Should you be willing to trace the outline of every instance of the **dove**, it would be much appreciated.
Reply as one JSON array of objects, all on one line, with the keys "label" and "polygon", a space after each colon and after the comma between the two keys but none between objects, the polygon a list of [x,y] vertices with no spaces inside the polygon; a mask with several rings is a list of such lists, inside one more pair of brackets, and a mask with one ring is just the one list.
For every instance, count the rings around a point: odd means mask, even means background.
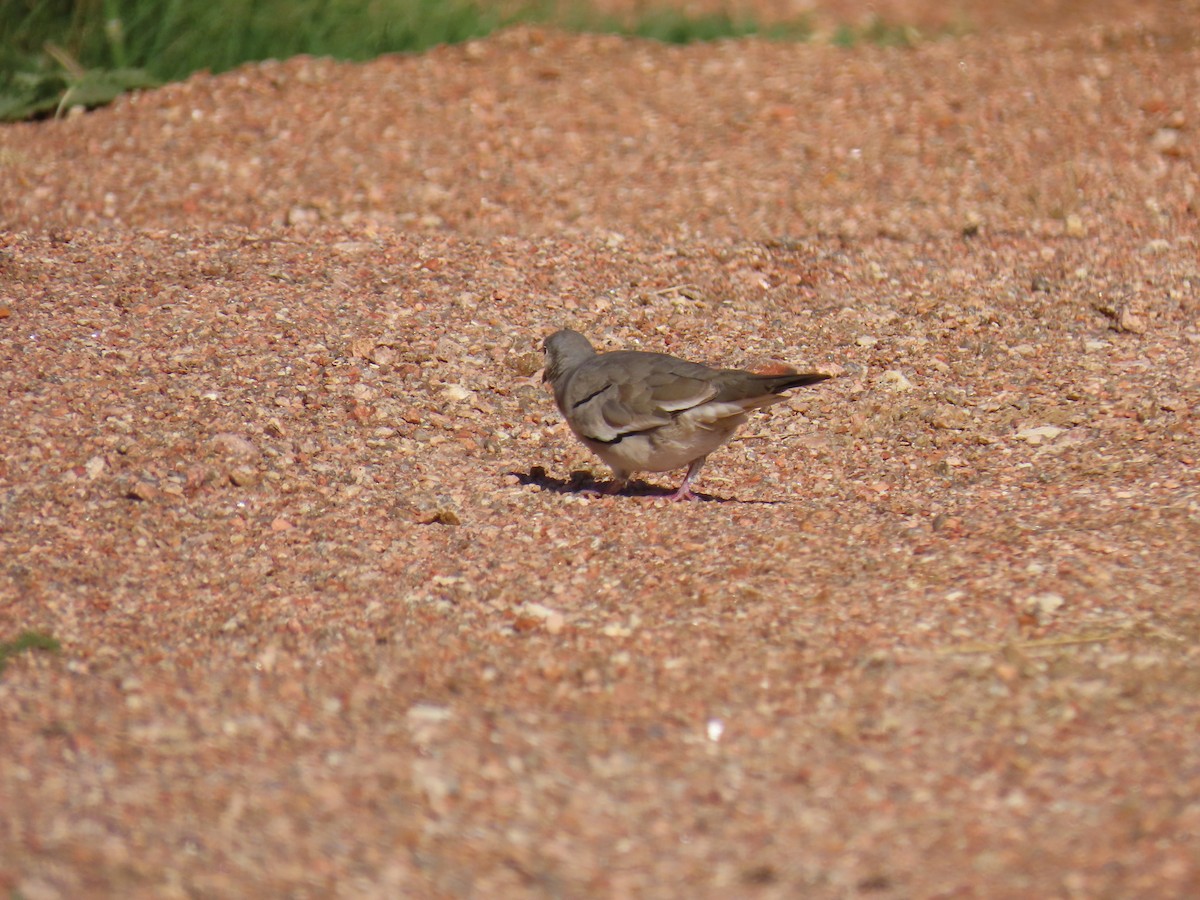
[{"label": "dove", "polygon": [[708,455],[730,439],[752,411],[782,401],[787,390],[824,381],[831,376],[818,373],[763,375],[736,369],[717,369],[660,353],[624,350],[599,354],[584,335],[568,328],[550,335],[543,343],[546,361],[543,380],[551,385],[557,406],[575,435],[612,469],[614,477],[605,492],[618,493],[636,472],[664,472],[687,466],[683,484],[666,499],[677,501],[698,499],[691,489]]}]

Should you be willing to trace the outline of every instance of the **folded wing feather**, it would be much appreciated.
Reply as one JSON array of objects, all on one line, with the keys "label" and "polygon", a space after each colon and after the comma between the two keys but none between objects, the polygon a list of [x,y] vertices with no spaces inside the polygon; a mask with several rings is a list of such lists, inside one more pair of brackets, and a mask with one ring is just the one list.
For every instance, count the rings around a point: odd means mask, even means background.
[{"label": "folded wing feather", "polygon": [[[580,435],[604,442],[612,442],[623,436],[668,425],[680,414],[706,403],[716,395],[717,389],[708,379],[697,375],[710,376],[713,370],[657,354],[613,353],[600,358],[605,365],[587,366],[576,373],[569,388],[574,428]],[[628,356],[614,361],[613,356]]]}]

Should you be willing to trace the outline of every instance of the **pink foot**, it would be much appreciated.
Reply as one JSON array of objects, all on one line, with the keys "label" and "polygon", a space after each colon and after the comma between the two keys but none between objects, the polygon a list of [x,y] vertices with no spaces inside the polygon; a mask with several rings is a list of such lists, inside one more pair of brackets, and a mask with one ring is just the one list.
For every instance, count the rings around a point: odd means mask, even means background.
[{"label": "pink foot", "polygon": [[666,497],[667,501],[672,502],[701,500],[696,494],[692,492],[689,485],[685,484],[676,491]]},{"label": "pink foot", "polygon": [[705,457],[701,457],[690,464],[683,482],[678,490],[666,498],[670,502],[687,501],[700,499],[697,495],[692,492],[691,487],[705,461]]}]

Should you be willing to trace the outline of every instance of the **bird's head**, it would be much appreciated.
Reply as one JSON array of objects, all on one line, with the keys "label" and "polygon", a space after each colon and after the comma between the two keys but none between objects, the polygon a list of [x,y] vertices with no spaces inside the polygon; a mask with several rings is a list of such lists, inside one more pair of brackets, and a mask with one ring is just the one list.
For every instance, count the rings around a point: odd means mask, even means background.
[{"label": "bird's head", "polygon": [[543,349],[545,356],[545,366],[543,380],[553,384],[586,360],[595,355],[595,350],[587,339],[580,333],[570,329],[562,329],[546,338],[543,344]]}]

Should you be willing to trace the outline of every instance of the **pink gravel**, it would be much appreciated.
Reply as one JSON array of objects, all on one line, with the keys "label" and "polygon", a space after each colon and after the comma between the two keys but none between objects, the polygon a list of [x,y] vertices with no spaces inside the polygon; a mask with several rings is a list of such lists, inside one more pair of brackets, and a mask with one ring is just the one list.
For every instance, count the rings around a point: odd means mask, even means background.
[{"label": "pink gravel", "polygon": [[[0,892],[26,898],[222,896],[539,897],[1186,897],[1200,892],[1200,256],[1197,217],[1200,50],[1187,26],[1198,4],[1111,4],[1076,26],[1077,4],[899,48],[735,41],[685,47],[533,29],[359,66],[305,58],[202,76],[58,121],[0,126],[0,642],[32,629],[56,637],[62,651],[12,654],[0,683]],[[568,325],[603,347],[652,349],[735,367],[793,364],[838,376],[762,414],[708,461],[699,489],[709,501],[674,505],[650,496],[587,498],[575,489],[606,469],[569,435],[539,377],[541,339]],[[913,0],[882,11],[933,29],[944,8]]]}]

